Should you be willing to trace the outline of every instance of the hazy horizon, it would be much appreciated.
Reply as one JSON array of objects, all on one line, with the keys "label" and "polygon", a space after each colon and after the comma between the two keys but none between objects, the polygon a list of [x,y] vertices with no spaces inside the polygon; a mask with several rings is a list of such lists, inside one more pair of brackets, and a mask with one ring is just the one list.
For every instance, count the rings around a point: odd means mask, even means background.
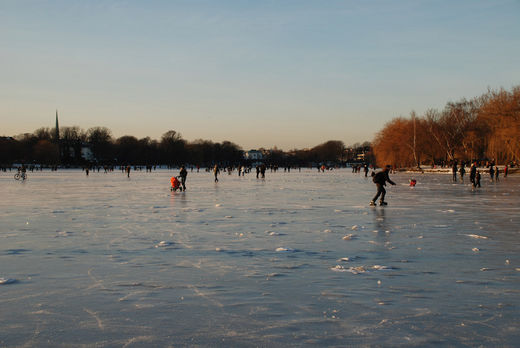
[{"label": "hazy horizon", "polygon": [[125,135],[158,139],[171,128],[190,141],[201,139],[234,142],[245,149],[278,147],[284,150],[312,147],[328,140],[341,140],[347,145],[369,141],[391,118],[408,115],[414,109],[419,115],[430,108],[443,108],[447,102],[481,95],[488,89],[510,88],[520,81],[517,58],[520,54],[520,3],[514,0],[494,1],[426,2],[408,1],[386,2],[331,1],[324,4],[311,1],[224,1],[220,2],[204,1],[102,1],[56,0],[0,3],[0,38],[4,44],[0,61],[0,116],[2,120],[2,135],[11,136],[54,125],[55,109],[59,112],[60,126],[108,127],[116,138]]}]

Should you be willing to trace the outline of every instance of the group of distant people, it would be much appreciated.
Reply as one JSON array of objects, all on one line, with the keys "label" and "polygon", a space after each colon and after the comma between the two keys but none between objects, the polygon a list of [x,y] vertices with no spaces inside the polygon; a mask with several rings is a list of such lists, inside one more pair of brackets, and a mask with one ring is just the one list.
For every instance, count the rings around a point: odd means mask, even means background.
[{"label": "group of distant people", "polygon": [[[187,170],[183,164],[180,169],[179,175],[170,179],[171,185],[171,191],[178,191],[176,190],[184,191],[186,190]],[[265,174],[267,168],[265,164],[261,164],[263,165],[256,166],[256,178],[265,178]],[[218,184],[219,180],[218,177],[221,172],[220,168],[216,163],[212,170],[214,177],[214,182]],[[247,170],[245,167],[241,166],[237,168],[239,177],[244,175]],[[231,167],[227,170],[231,173]]]},{"label": "group of distant people", "polygon": [[[376,206],[377,199],[379,199],[379,206],[386,206],[387,202],[385,201],[386,191],[385,187],[387,182],[392,185],[397,185],[390,179],[389,174],[392,168],[392,165],[386,165],[380,172],[372,172],[372,177],[374,184],[376,184],[377,191],[375,195],[369,203],[370,206]],[[187,172],[184,166],[182,166],[178,177],[171,177],[172,191],[179,189],[182,191],[186,190],[186,182]],[[476,163],[472,163],[469,176],[473,187],[481,187],[481,175]],[[461,164],[460,169],[459,169],[456,161],[452,166],[453,176],[453,180],[457,182],[457,173],[459,173],[462,181],[464,180],[465,170],[464,164]],[[494,164],[490,166],[490,174],[491,180],[499,181],[500,169]],[[260,173],[263,179],[264,178],[266,169],[265,165],[256,166],[256,177],[259,178]],[[214,181],[217,183],[220,172],[218,165],[213,166]],[[366,165],[357,169],[353,172],[360,172],[362,167],[366,177],[368,174],[368,165]],[[410,186],[415,186],[417,182],[415,179],[410,179]],[[506,165],[504,169],[504,177],[507,177],[508,171],[508,166]],[[239,176],[242,172],[242,169],[239,169]],[[326,168],[319,168],[321,172]]]},{"label": "group of distant people", "polygon": [[[481,182],[481,176],[480,172],[477,168],[477,162],[472,162],[470,169],[470,181],[474,188],[481,187],[480,180]],[[465,164],[462,162],[459,169],[457,161],[454,161],[452,167],[453,182],[457,182],[457,173],[460,173],[460,178],[462,182],[464,181],[465,169]],[[492,163],[488,165],[489,169],[489,173],[491,181],[499,182],[500,171],[499,167]],[[504,168],[504,177],[507,177],[509,169],[507,163]]]},{"label": "group of distant people", "polygon": [[[387,182],[392,185],[397,185],[389,177],[392,167],[391,165],[386,165],[381,171],[377,172],[372,171],[372,178],[377,190],[375,195],[368,205],[375,206],[379,198],[379,206],[386,206],[387,202],[385,201],[386,191],[385,187]],[[178,176],[171,178],[171,191],[186,191],[187,172],[186,167],[182,165]],[[469,177],[473,188],[481,187],[481,174],[477,167],[477,162],[472,162],[469,172]],[[460,179],[463,183],[466,172],[464,161],[459,165],[455,160],[452,165],[452,173],[454,183],[458,180],[457,176],[460,175]],[[501,172],[499,168],[493,163],[488,164],[490,180],[498,183]],[[265,164],[256,166],[256,178],[265,178],[265,173],[267,168]],[[369,166],[365,164],[363,165],[357,165],[353,167],[353,172],[358,173],[363,170],[366,178],[368,176]],[[218,176],[222,171],[216,163],[212,169],[215,183],[219,182]],[[251,171],[251,167],[238,166],[238,173],[239,176]],[[122,166],[121,168],[130,178],[131,166]],[[502,172],[504,177],[508,177],[509,168],[506,164]],[[26,168],[23,164],[18,171],[25,177]],[[318,167],[319,172],[324,172],[328,169],[324,164]],[[410,186],[415,186],[417,182],[415,179],[410,179]],[[152,172],[152,166],[146,166],[146,172]],[[112,168],[104,166],[105,172],[112,171]],[[88,166],[85,170],[87,176],[90,174]],[[233,168],[228,168],[230,174]],[[197,172],[199,172],[199,166],[197,166]],[[272,171],[276,169],[271,168]]]},{"label": "group of distant people", "polygon": [[[384,187],[388,181],[392,186],[396,184],[388,177],[392,166],[386,165],[384,169],[378,173],[372,172],[373,181],[377,187],[377,192],[373,199],[368,203],[372,206],[375,206],[378,198],[380,198],[379,204],[382,206],[388,205],[385,200],[386,191]],[[477,167],[477,163],[473,162],[470,168],[469,178],[473,188],[481,187],[481,174]],[[459,173],[462,183],[464,180],[464,176],[466,171],[464,163],[462,163],[459,169],[456,161],[455,160],[452,166],[453,181],[457,182],[457,173]],[[500,170],[494,163],[488,165],[489,169],[489,173],[491,181],[499,182]],[[506,164],[503,170],[504,177],[508,177],[509,168]],[[415,179],[410,179],[410,186],[414,187],[417,182]]]}]

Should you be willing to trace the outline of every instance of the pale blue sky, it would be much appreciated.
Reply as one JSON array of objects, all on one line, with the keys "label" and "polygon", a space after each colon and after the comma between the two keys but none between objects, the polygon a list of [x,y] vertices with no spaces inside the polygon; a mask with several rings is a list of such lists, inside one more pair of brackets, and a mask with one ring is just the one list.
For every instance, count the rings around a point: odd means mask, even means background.
[{"label": "pale blue sky", "polygon": [[341,140],[348,144],[370,140],[392,117],[407,116],[413,109],[420,114],[429,108],[442,108],[448,101],[478,96],[490,88],[509,88],[520,84],[520,0],[469,1],[331,1],[282,0],[274,1],[178,1],[0,0],[0,135],[14,135],[53,125],[55,109],[59,110],[61,126],[107,126],[115,136],[130,135],[159,139],[166,130],[174,129],[189,141],[201,138],[217,141],[230,140],[246,149],[277,146],[286,150],[313,146],[330,139]]}]

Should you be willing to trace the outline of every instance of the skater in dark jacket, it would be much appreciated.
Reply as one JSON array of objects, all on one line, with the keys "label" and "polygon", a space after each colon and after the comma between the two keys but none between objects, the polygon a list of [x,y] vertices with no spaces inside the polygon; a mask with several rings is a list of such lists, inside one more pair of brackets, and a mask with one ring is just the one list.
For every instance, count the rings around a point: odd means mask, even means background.
[{"label": "skater in dark jacket", "polygon": [[458,172],[457,162],[455,161],[454,160],[452,168],[453,182],[456,182],[457,180],[457,170]]},{"label": "skater in dark jacket", "polygon": [[481,179],[481,175],[479,171],[477,169],[476,174],[474,187],[479,187],[480,189],[481,185],[480,183]]},{"label": "skater in dark jacket", "polygon": [[182,167],[181,165],[179,176],[181,179],[181,183],[182,187],[181,191],[186,191],[186,184],[185,186],[187,175],[187,171],[184,165]]},{"label": "skater in dark jacket", "polygon": [[384,170],[377,173],[373,176],[373,181],[377,186],[377,193],[369,204],[374,207],[377,204],[375,203],[379,196],[381,196],[380,201],[381,206],[388,205],[384,200],[386,192],[385,187],[387,181],[392,185],[397,185],[389,178],[389,174],[391,167],[390,165],[387,165]]},{"label": "skater in dark jacket", "polygon": [[476,168],[476,163],[473,163],[470,169],[470,180],[474,188],[475,186],[476,188],[476,181],[475,183],[477,169]]}]

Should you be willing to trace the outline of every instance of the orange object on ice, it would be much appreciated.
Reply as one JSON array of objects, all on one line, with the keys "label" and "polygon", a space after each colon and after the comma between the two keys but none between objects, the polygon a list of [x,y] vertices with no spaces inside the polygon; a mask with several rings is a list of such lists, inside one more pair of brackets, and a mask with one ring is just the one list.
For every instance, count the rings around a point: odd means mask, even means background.
[{"label": "orange object on ice", "polygon": [[176,190],[178,189],[180,185],[180,182],[176,177],[172,177],[170,181],[171,181],[172,190]]}]

